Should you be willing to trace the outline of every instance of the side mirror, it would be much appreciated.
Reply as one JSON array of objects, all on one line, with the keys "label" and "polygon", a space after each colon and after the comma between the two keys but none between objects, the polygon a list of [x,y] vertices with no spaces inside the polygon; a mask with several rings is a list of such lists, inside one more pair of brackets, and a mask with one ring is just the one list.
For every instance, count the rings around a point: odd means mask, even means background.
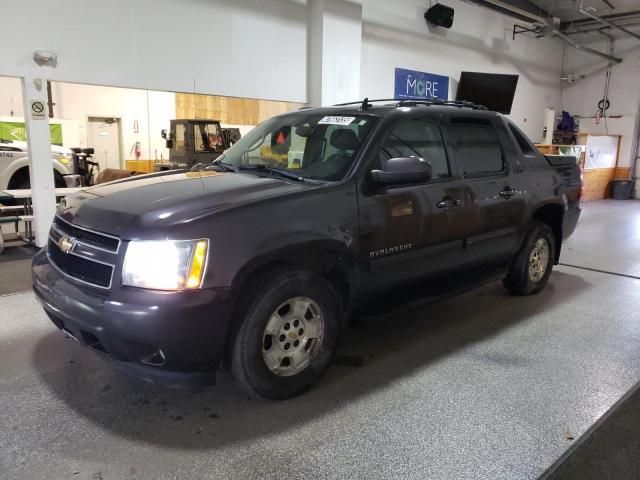
[{"label": "side mirror", "polygon": [[166,129],[162,129],[161,132],[161,137],[164,139],[168,138],[167,137],[167,131]]},{"label": "side mirror", "polygon": [[400,157],[387,160],[384,164],[382,170],[375,170],[371,171],[372,178],[375,184],[383,186],[408,184],[417,183],[426,183],[431,179],[432,173],[430,164],[422,158],[416,157]]},{"label": "side mirror", "polygon": [[168,138],[165,142],[166,148],[171,149],[173,148],[173,140],[169,139]]}]

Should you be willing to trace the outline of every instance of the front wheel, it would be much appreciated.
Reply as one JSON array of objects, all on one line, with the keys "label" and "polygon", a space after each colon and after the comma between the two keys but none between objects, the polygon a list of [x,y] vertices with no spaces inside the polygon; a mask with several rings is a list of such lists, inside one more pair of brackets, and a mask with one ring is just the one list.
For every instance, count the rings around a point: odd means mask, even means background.
[{"label": "front wheel", "polygon": [[312,272],[292,269],[283,269],[257,279],[253,287],[243,295],[241,302],[246,302],[235,317],[240,326],[233,344],[231,363],[231,371],[238,384],[247,392],[271,399],[284,399],[297,395],[313,384],[329,366],[336,345],[342,314],[335,292],[324,278]]},{"label": "front wheel", "polygon": [[522,245],[511,263],[507,277],[502,281],[506,288],[513,293],[520,295],[529,295],[539,293],[545,286],[551,273],[555,257],[555,235],[549,226],[542,222],[532,222]]}]

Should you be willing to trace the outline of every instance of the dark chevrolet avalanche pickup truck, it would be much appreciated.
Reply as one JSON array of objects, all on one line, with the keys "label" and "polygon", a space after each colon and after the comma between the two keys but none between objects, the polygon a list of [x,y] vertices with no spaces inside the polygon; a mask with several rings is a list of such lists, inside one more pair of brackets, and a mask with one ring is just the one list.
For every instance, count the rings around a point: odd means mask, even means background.
[{"label": "dark chevrolet avalanche pickup truck", "polygon": [[574,231],[580,214],[581,175],[574,157],[544,157],[506,117],[471,104],[410,101],[377,104],[366,102],[298,111],[268,119],[249,133],[204,170],[163,172],[88,188],[61,201],[46,246],[33,260],[33,290],[49,317],[60,330],[120,368],[148,380],[178,385],[213,381],[216,369],[225,364],[245,390],[274,400],[291,397],[313,384],[329,365],[341,331],[350,316],[375,298],[378,302],[419,285],[435,285],[453,277],[462,285],[478,277],[470,272],[485,273],[486,280],[502,278],[507,289],[522,296],[542,291],[559,257],[562,241]]}]

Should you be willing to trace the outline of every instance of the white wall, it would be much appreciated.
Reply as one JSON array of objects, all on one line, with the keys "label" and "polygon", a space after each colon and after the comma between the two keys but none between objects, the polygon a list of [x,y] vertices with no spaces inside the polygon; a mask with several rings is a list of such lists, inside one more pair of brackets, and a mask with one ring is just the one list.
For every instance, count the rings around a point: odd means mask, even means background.
[{"label": "white wall", "polygon": [[309,66],[308,83],[308,101],[311,106],[324,106],[360,99],[360,82],[362,27],[362,5],[356,2],[341,0],[313,0],[309,8],[308,37]]},{"label": "white wall", "polygon": [[[609,90],[610,108],[606,111],[609,116],[623,116],[619,119],[610,118],[605,121],[600,119],[600,124],[596,126],[594,118],[580,118],[580,131],[590,133],[604,133],[622,135],[622,141],[618,166],[629,167],[633,161],[632,147],[635,133],[635,122],[640,100],[640,40],[628,37],[621,33],[611,32],[615,34],[614,47],[614,54],[623,59],[622,63],[613,65]],[[607,64],[606,60],[571,48],[567,52],[564,68],[565,74],[585,74],[587,77],[574,83],[563,84],[562,95],[564,109],[575,115],[583,117],[591,117],[595,115],[598,102],[603,98]],[[588,36],[580,35],[575,38],[590,47],[602,51],[608,51],[607,38],[595,33]]]},{"label": "white wall", "polygon": [[469,71],[514,74],[520,75],[510,118],[514,120],[534,142],[542,141],[545,107],[560,108],[562,42],[551,38],[536,38],[522,34],[511,40],[514,19],[490,10],[458,0],[449,0],[445,3],[456,10],[452,29],[428,28],[423,15],[430,4],[429,0],[363,0],[363,34],[362,45],[361,96],[372,98],[392,98],[394,94],[394,70],[397,66],[451,77],[449,98],[454,100],[460,71]]},{"label": "white wall", "polygon": [[[306,18],[307,8],[305,0],[36,0],[26,1],[0,0],[0,18],[7,17],[10,21],[2,21],[2,37],[9,40],[0,57],[0,75],[44,77],[51,80],[181,92],[195,91],[199,93],[300,102],[306,102]],[[49,49],[59,54],[57,68],[38,67],[32,59],[34,50]]]},{"label": "white wall", "polygon": [[[122,152],[121,159],[135,159],[135,155],[131,153],[132,146],[136,141],[141,143],[141,159],[155,159],[156,152],[159,159],[162,153],[166,159],[169,151],[164,148],[164,141],[160,136],[161,129],[169,127],[169,120],[175,117],[175,93],[163,92],[72,84],[55,82],[52,86],[52,96],[57,105],[54,109],[57,117],[77,121],[79,139],[81,147],[91,147],[87,139],[88,117],[113,117],[120,118]],[[134,124],[137,120],[138,133],[134,133]]]},{"label": "white wall", "polygon": [[[135,141],[141,142],[141,159],[159,159],[162,154],[166,160],[168,153],[164,141],[160,136],[160,130],[169,128],[169,120],[176,118],[175,103],[175,93],[164,92],[52,82],[52,95],[54,103],[54,123],[59,121],[63,126],[63,142],[65,147],[91,147],[87,139],[88,117],[114,117],[120,119],[122,148],[121,155],[122,160],[135,159],[135,155],[131,154],[131,149]],[[16,121],[23,121],[22,93],[19,79],[0,77],[0,117],[8,117],[11,113],[11,104],[13,104],[13,113]],[[138,121],[138,133],[134,132],[134,121]]]}]

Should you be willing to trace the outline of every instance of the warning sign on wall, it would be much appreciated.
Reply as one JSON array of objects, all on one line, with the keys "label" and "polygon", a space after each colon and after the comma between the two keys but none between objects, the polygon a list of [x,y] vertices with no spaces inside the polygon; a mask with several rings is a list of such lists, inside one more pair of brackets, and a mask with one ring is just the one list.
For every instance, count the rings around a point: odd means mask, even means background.
[{"label": "warning sign on wall", "polygon": [[31,101],[31,118],[35,120],[41,120],[46,118],[45,107],[44,102],[35,100],[37,101]]}]

